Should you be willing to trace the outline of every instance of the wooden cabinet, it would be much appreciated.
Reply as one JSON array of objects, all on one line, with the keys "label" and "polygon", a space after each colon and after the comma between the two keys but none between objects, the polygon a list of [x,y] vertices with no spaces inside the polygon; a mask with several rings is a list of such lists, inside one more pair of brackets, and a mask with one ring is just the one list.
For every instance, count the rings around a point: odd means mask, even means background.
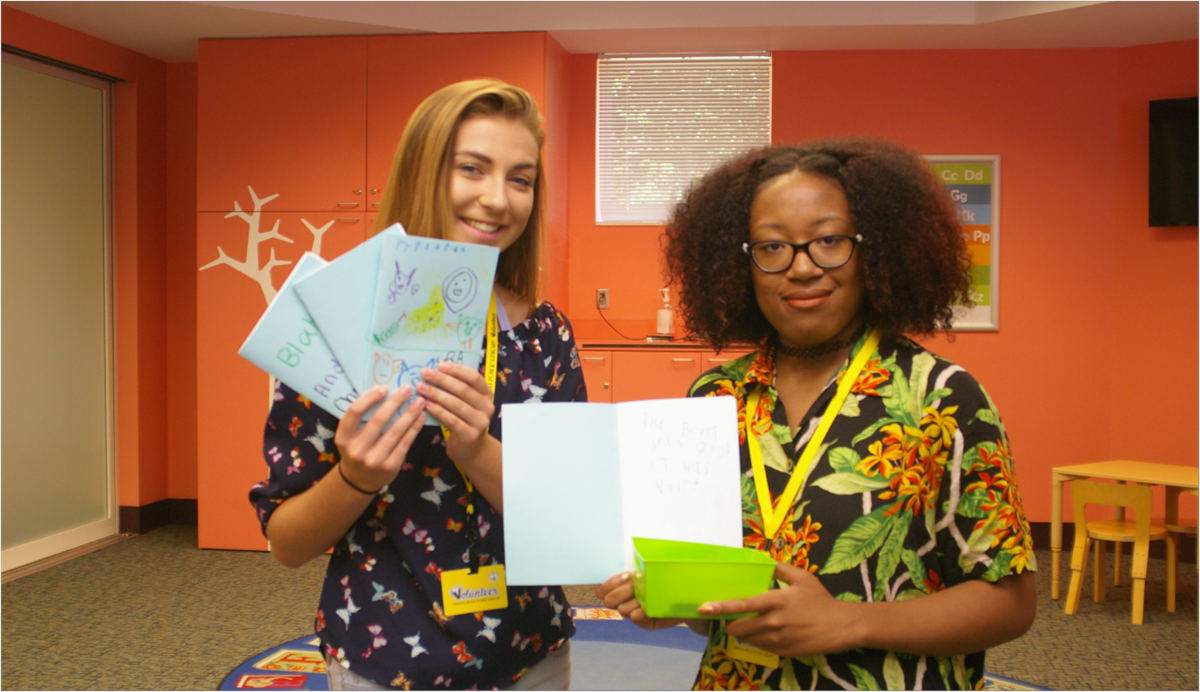
[{"label": "wooden cabinet", "polygon": [[588,395],[588,402],[612,403],[612,354],[608,351],[580,351],[580,357]]},{"label": "wooden cabinet", "polygon": [[668,346],[649,346],[641,348],[626,348],[610,349],[581,347],[580,352],[590,401],[618,402],[640,400],[685,397],[692,383],[704,372],[748,353],[745,349],[725,351],[718,355],[712,350],[693,348],[672,348]]},{"label": "wooden cabinet", "polygon": [[203,40],[199,45],[197,136],[197,210],[202,211],[233,211],[235,202],[248,211],[250,187],[259,198],[275,196],[270,203],[271,211],[324,211],[361,212],[367,210],[366,178],[367,41],[366,37],[316,37],[243,40]]},{"label": "wooden cabinet", "polygon": [[[413,110],[434,91],[461,80],[489,75],[526,89],[545,110],[550,76],[549,35],[540,33],[328,37],[201,40],[198,71],[197,256],[198,487],[200,545],[205,548],[262,549],[266,546],[246,499],[248,489],[267,474],[260,455],[262,427],[270,401],[267,376],[235,353],[296,261],[320,236],[320,254],[329,260],[363,241],[373,227],[398,140]],[[557,173],[548,166],[546,175],[560,192],[566,189],[565,168]],[[566,99],[565,71],[559,64],[558,100]],[[566,229],[547,224],[550,241]],[[611,381],[611,362],[606,372],[590,379]],[[597,401],[606,391],[603,384],[592,385]],[[565,66],[566,54],[559,47],[553,58]],[[565,195],[559,215],[565,219]]]},{"label": "wooden cabinet", "polygon": [[613,402],[664,398],[677,398],[686,396],[689,387],[700,373],[701,352],[697,351],[618,351],[613,353],[613,379],[614,385]]},{"label": "wooden cabinet", "polygon": [[751,352],[750,350],[726,350],[718,354],[713,351],[704,351],[701,357],[701,364],[700,373],[702,373],[741,357]]},{"label": "wooden cabinet", "polygon": [[365,240],[364,214],[296,212],[272,214],[262,211],[243,218],[216,212],[198,213],[197,258],[200,269],[197,281],[197,426],[199,545],[205,548],[262,550],[267,547],[246,496],[250,487],[267,476],[267,468],[260,454],[264,422],[272,399],[268,376],[236,353],[267,306],[268,300],[282,284],[303,253],[314,249],[318,240],[308,227],[321,228],[319,246],[321,256],[330,260]]},{"label": "wooden cabinet", "polygon": [[[546,100],[545,34],[540,32],[506,33],[374,36],[366,38],[368,59],[367,90],[370,105],[367,111],[367,202],[369,211],[379,209],[399,139],[415,108],[432,93],[454,82],[483,77],[495,78],[525,89],[544,108]],[[436,61],[436,68],[424,68],[431,60]]]}]

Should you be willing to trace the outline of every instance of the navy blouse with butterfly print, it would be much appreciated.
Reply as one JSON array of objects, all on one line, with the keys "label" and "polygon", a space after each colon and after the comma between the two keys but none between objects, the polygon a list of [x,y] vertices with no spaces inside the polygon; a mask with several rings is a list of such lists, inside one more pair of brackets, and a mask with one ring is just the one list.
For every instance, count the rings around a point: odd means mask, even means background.
[{"label": "navy blouse with butterfly print", "polygon": [[[381,492],[335,547],[330,559],[314,625],[326,654],[356,673],[384,685],[402,688],[506,688],[575,633],[567,602],[561,587],[509,587],[507,609],[446,617],[442,611],[440,572],[467,567],[468,553],[464,480],[446,454],[440,427],[429,425],[418,435],[397,478]],[[501,440],[501,404],[544,401],[586,401],[586,389],[570,324],[550,303],[541,303],[525,322],[499,334],[498,372],[491,435]],[[340,459],[331,438],[339,420],[280,383],[264,432],[264,452],[271,476],[249,492],[264,532],[272,512],[288,497],[303,492],[327,474]],[[504,564],[503,521],[477,492],[476,508],[481,564]]]}]

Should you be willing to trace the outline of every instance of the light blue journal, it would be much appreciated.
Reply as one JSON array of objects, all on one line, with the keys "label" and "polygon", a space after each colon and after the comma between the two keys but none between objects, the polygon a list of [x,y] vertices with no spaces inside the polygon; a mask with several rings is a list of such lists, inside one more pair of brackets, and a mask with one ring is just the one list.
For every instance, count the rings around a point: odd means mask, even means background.
[{"label": "light blue journal", "polygon": [[309,399],[315,404],[339,418],[356,397],[357,393],[304,305],[296,295],[295,288],[299,281],[328,266],[328,262],[306,251],[237,353]]}]

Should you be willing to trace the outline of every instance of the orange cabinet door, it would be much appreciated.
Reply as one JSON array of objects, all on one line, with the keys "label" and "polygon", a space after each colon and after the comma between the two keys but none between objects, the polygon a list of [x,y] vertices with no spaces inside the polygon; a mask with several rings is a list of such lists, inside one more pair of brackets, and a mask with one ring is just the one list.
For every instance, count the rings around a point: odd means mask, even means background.
[{"label": "orange cabinet door", "polygon": [[701,351],[621,351],[613,353],[613,389],[612,402],[685,397],[690,386],[700,373]]},{"label": "orange cabinet door", "polygon": [[305,38],[203,40],[199,45],[197,136],[197,210],[202,211],[233,211],[235,202],[248,211],[249,187],[260,198],[270,198],[272,211],[366,211],[366,37],[315,37]]},{"label": "orange cabinet door", "polygon": [[[270,296],[280,287],[303,252],[319,248],[321,256],[331,260],[364,240],[365,214],[293,213],[270,214],[262,211],[256,216],[231,216],[221,213],[198,213],[197,343],[198,509],[199,546],[203,548],[265,550],[267,545],[247,496],[249,489],[268,474],[260,452],[264,423],[271,399],[268,375],[237,355],[237,351],[265,309]],[[308,228],[321,229],[319,235]]]},{"label": "orange cabinet door", "polygon": [[605,351],[579,350],[580,360],[582,365],[585,382],[587,386],[588,402],[612,403],[612,352]]},{"label": "orange cabinet door", "polygon": [[389,176],[396,147],[406,124],[416,107],[435,91],[455,82],[483,77],[495,78],[526,89],[545,112],[545,50],[546,34],[539,32],[462,34],[373,36],[366,38],[368,54],[367,173],[369,210],[378,209]]}]

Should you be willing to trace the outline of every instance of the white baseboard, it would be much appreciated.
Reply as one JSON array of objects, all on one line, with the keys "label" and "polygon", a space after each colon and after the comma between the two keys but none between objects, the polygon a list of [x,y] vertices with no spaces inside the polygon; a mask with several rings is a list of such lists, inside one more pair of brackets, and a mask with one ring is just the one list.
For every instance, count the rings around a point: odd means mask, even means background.
[{"label": "white baseboard", "polygon": [[118,522],[115,516],[6,549],[0,552],[0,571],[8,571],[107,537],[118,534]]}]

